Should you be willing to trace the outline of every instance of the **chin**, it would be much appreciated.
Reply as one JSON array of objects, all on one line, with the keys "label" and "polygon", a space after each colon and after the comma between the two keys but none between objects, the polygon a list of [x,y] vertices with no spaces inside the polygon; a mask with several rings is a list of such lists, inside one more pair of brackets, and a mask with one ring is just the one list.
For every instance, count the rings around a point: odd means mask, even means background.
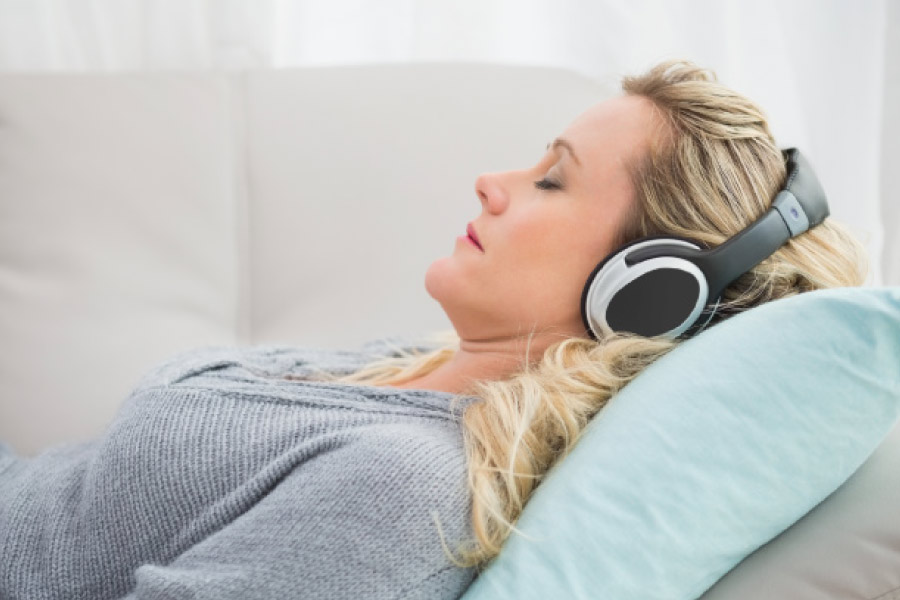
[{"label": "chin", "polygon": [[425,273],[425,287],[428,294],[434,299],[442,304],[444,299],[452,286],[448,279],[452,279],[452,265],[448,264],[451,259],[447,257],[436,259],[430,266]]},{"label": "chin", "polygon": [[500,309],[497,304],[500,298],[495,285],[478,277],[480,271],[472,268],[468,262],[453,256],[436,259],[428,268],[425,275],[425,287],[428,294],[441,305],[442,309],[454,328],[461,337],[480,337],[494,335],[498,325],[509,322],[509,307],[505,306]]},{"label": "chin", "polygon": [[428,294],[441,305],[444,312],[455,328],[459,325],[458,320],[465,315],[471,315],[474,307],[470,304],[478,299],[472,293],[473,291],[467,283],[466,279],[459,269],[459,263],[451,257],[436,259],[425,273],[425,287]]}]

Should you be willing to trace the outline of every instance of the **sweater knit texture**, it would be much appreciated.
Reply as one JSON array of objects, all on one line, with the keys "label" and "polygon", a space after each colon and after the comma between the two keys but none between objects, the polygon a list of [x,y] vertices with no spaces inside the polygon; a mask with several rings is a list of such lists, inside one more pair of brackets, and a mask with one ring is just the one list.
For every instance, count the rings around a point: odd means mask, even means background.
[{"label": "sweater knit texture", "polygon": [[382,339],[354,352],[280,347],[208,348],[181,355],[150,372],[129,396],[104,434],[93,442],[52,447],[34,458],[18,457],[0,443],[0,600],[202,599],[449,599],[459,597],[474,578],[473,570],[456,567],[445,554],[442,537],[451,551],[471,537],[469,498],[459,416],[470,399],[442,392],[297,380],[319,372],[350,373],[371,360],[390,353],[391,343]]}]

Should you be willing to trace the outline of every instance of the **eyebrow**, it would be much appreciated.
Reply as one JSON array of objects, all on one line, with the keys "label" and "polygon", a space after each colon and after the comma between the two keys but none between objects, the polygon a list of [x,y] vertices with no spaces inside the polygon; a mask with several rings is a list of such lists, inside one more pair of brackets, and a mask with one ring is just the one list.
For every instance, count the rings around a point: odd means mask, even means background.
[{"label": "eyebrow", "polygon": [[580,162],[576,155],[572,146],[566,139],[562,138],[557,138],[552,142],[547,144],[548,151],[552,147],[553,149],[557,149],[561,147],[567,150],[570,155],[574,161],[577,165],[581,166]]}]

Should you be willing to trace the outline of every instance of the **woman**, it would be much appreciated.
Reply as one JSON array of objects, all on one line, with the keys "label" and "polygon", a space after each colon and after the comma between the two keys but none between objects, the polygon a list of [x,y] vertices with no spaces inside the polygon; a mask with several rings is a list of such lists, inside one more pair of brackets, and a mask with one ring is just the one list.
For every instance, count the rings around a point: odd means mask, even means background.
[{"label": "woman", "polygon": [[[713,248],[736,235],[767,210],[785,182],[786,166],[759,108],[693,65],[678,62],[661,64],[643,76],[624,79],[624,95],[590,108],[565,130],[536,165],[525,170],[479,176],[475,190],[483,208],[449,256],[431,264],[425,286],[451,319],[456,337],[443,346],[394,350],[377,342],[358,352],[323,352],[307,349],[205,350],[182,356],[150,373],[129,398],[105,435],[91,444],[53,449],[28,462],[0,453],[0,598],[453,598],[462,593],[480,567],[496,555],[534,489],[551,466],[571,449],[583,428],[613,394],[682,338],[588,331],[580,311],[585,282],[601,259],[623,244],[648,236],[673,234]],[[828,219],[793,239],[727,286],[707,325],[764,302],[815,289],[860,284],[866,274],[862,249],[841,227]]]}]

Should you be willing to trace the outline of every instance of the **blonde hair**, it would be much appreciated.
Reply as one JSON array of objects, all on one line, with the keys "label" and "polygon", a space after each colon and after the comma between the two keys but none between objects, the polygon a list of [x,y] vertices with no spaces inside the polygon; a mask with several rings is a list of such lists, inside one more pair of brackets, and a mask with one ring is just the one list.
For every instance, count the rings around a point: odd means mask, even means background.
[{"label": "blonde hair", "polygon": [[[712,247],[733,236],[766,211],[785,180],[785,164],[762,111],[751,101],[719,83],[714,73],[683,60],[661,63],[643,75],[623,78],[623,92],[650,99],[665,128],[644,156],[629,167],[636,196],[635,209],[621,235],[621,244],[646,235],[664,234],[682,236]],[[458,565],[480,566],[495,557],[512,530],[524,506],[549,469],[573,448],[586,425],[611,397],[650,364],[674,348],[678,341],[616,333],[598,341],[574,337],[552,344],[534,365],[526,361],[510,380],[476,382],[470,392],[479,399],[465,407],[462,420],[472,504],[472,526],[475,539],[460,550]],[[828,217],[823,223],[793,239],[725,289],[721,311],[713,322],[766,302],[815,289],[863,284],[868,269],[864,249],[842,226]],[[341,380],[377,384],[400,383],[426,374],[453,357],[458,339],[424,354],[411,353],[381,361]]]}]

